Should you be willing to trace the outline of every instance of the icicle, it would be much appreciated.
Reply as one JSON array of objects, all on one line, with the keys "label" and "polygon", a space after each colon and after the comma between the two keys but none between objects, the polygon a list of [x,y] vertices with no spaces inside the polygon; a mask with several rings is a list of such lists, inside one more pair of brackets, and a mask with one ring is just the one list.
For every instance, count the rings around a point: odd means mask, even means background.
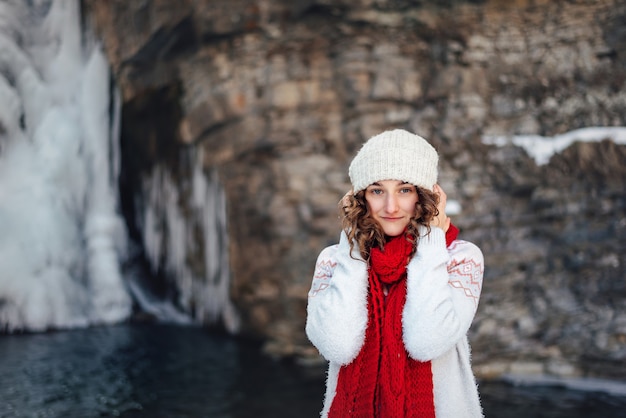
[{"label": "icicle", "polygon": [[[193,150],[192,160],[190,194],[188,199],[189,209],[184,216],[179,206],[180,200],[179,187],[166,170],[160,167],[155,168],[150,178],[146,180],[144,188],[147,204],[144,210],[143,240],[147,255],[155,272],[162,266],[175,281],[179,296],[178,305],[193,314],[194,318],[206,323],[215,323],[220,320],[229,331],[236,332],[239,327],[239,317],[229,298],[230,279],[224,191],[221,187],[215,170],[207,176],[202,170],[202,151]],[[190,254],[196,251],[203,243],[204,277],[199,277],[188,265]],[[201,231],[201,238],[197,240],[197,231]]]},{"label": "icicle", "polygon": [[94,49],[85,69],[80,107],[85,139],[84,146],[87,152],[87,170],[90,186],[87,191],[87,212],[85,218],[85,227],[87,246],[89,284],[92,308],[90,315],[95,322],[113,322],[122,320],[130,315],[131,302],[123,284],[116,249],[116,241],[125,236],[124,226],[115,211],[115,196],[116,184],[111,181],[109,143],[109,76],[107,63],[100,49]]}]

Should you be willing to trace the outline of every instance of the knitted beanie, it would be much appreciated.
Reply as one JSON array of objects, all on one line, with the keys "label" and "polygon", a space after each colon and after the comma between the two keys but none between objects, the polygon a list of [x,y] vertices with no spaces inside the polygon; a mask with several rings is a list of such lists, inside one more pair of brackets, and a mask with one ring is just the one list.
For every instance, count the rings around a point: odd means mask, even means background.
[{"label": "knitted beanie", "polygon": [[371,138],[363,145],[351,163],[349,169],[349,176],[353,186],[353,192],[356,193],[366,188],[374,182],[386,180],[400,180],[432,191],[433,186],[437,182],[438,172],[437,168],[438,162],[438,155],[435,149],[424,138],[401,129],[386,131]]}]

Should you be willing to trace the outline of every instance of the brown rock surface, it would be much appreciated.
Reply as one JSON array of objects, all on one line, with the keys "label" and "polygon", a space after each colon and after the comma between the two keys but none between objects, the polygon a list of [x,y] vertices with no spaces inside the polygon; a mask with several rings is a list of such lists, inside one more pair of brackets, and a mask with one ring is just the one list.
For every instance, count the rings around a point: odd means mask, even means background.
[{"label": "brown rock surface", "polygon": [[[483,145],[482,134],[534,134],[551,136],[585,126],[626,126],[626,5],[619,1],[477,1],[419,2],[381,0],[339,1],[167,1],[86,0],[86,12],[102,40],[123,97],[123,185],[127,216],[139,243],[147,197],[146,180],[154,177],[156,168],[167,171],[181,190],[178,203],[183,214],[191,205],[184,191],[193,171],[191,161],[199,155],[205,174],[214,173],[226,199],[231,284],[229,293],[241,316],[243,332],[269,337],[268,348],[283,355],[312,352],[303,332],[307,290],[318,251],[338,238],[336,203],[348,188],[347,164],[362,141],[388,127],[403,127],[428,137],[441,153],[440,181],[449,196],[460,202],[464,210],[456,220],[464,237],[482,247],[487,263],[483,297],[471,334],[475,363],[479,374],[520,372],[625,377],[626,348],[626,225],[626,147],[609,142],[576,144],[539,166],[520,147]],[[161,253],[162,266],[153,266],[164,286],[182,286],[165,267],[170,253]],[[197,250],[186,262],[199,278],[206,274],[201,267],[205,251]],[[192,294],[179,304],[192,313],[203,301]]]}]

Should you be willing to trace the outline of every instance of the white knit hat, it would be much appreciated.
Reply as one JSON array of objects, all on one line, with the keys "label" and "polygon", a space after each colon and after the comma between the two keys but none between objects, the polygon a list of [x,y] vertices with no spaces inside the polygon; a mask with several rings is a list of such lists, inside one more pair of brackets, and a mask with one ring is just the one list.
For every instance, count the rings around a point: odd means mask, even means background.
[{"label": "white knit hat", "polygon": [[349,176],[353,186],[354,193],[363,190],[373,183],[384,180],[400,180],[432,191],[438,176],[438,155],[435,149],[424,138],[400,129],[386,131],[371,138],[364,144],[351,163],[349,169]]}]

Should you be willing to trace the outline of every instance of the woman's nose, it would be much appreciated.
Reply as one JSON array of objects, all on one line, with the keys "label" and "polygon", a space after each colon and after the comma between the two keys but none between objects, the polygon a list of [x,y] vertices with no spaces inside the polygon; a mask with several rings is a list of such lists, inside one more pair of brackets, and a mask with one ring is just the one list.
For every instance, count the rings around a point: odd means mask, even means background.
[{"label": "woman's nose", "polygon": [[395,213],[398,209],[398,205],[397,198],[390,194],[386,200],[386,211],[389,213]]}]

